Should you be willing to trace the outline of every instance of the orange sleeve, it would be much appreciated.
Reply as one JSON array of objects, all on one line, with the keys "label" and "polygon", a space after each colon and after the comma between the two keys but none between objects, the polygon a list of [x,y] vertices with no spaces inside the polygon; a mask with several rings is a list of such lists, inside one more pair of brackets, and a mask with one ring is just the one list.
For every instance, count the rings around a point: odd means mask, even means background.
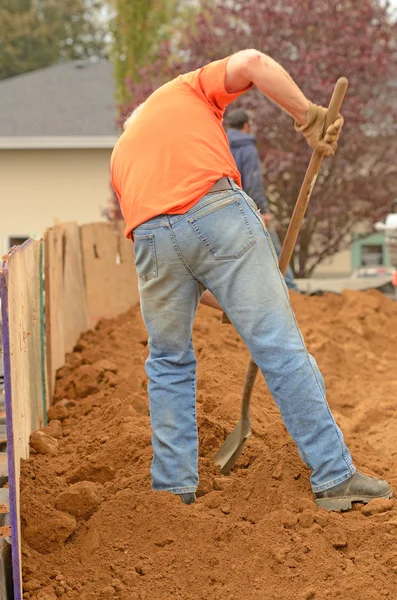
[{"label": "orange sleeve", "polygon": [[208,102],[221,112],[220,117],[225,109],[231,102],[251,88],[252,83],[246,88],[238,92],[230,94],[226,91],[225,86],[226,68],[230,56],[220,60],[212,62],[196,71],[181,76],[181,81],[188,84],[197,92],[205,97]]}]

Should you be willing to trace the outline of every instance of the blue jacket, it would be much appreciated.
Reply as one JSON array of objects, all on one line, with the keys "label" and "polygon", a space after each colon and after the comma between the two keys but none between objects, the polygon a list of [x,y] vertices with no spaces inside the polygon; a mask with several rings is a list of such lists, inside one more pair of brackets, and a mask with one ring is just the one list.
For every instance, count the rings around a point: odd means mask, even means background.
[{"label": "blue jacket", "polygon": [[262,214],[269,213],[268,203],[264,189],[260,161],[255,136],[248,134],[236,129],[230,128],[227,131],[231,151],[242,179],[242,185],[243,189],[252,199],[260,210]]}]

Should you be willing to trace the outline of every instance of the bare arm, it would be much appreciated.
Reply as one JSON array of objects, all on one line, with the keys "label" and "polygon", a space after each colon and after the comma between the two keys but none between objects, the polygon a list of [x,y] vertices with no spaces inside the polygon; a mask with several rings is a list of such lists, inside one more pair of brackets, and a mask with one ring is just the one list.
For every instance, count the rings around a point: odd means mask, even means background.
[{"label": "bare arm", "polygon": [[335,121],[325,131],[327,109],[310,102],[290,76],[278,63],[268,56],[256,50],[244,50],[231,56],[227,64],[225,82],[226,92],[233,93],[245,90],[253,82],[268,98],[276,103],[295,119],[295,129],[303,134],[309,146],[316,150],[328,155],[334,154],[343,124],[343,118],[340,114]]},{"label": "bare arm", "polygon": [[228,94],[243,90],[252,82],[271,100],[276,103],[287,112],[301,125],[305,124],[310,102],[283,67],[270,57],[256,50],[243,50],[231,56],[227,64],[225,87]]}]

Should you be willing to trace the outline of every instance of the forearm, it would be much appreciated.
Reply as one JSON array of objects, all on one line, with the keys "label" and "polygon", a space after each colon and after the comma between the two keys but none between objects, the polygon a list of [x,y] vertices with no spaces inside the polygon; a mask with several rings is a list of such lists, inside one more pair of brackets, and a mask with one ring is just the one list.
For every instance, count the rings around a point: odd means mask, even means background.
[{"label": "forearm", "polygon": [[291,77],[282,66],[270,57],[259,52],[257,58],[249,62],[248,68],[251,81],[270,99],[276,103],[294,118],[301,125],[305,123],[307,113],[309,106],[309,101]]},{"label": "forearm", "polygon": [[225,85],[227,92],[232,93],[245,89],[250,83],[254,83],[268,98],[276,103],[287,112],[301,125],[305,124],[310,102],[283,67],[270,57],[256,50],[245,50],[232,55],[229,60],[227,66]]}]

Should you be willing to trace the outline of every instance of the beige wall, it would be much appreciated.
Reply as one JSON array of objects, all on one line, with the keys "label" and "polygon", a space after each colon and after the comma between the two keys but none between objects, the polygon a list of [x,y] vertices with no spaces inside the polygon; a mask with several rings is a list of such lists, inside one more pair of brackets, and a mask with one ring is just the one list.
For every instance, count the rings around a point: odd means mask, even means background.
[{"label": "beige wall", "polygon": [[8,236],[27,236],[33,234],[41,235],[45,228],[53,224],[55,219],[62,221],[77,221],[79,224],[102,220],[101,211],[106,205],[111,193],[110,189],[109,162],[111,153],[110,149],[55,150],[0,150],[0,250],[4,253],[8,248]]},{"label": "beige wall", "polygon": [[350,276],[352,272],[351,261],[351,248],[337,253],[331,257],[324,260],[316,267],[311,278],[320,278],[333,277],[337,278]]}]

